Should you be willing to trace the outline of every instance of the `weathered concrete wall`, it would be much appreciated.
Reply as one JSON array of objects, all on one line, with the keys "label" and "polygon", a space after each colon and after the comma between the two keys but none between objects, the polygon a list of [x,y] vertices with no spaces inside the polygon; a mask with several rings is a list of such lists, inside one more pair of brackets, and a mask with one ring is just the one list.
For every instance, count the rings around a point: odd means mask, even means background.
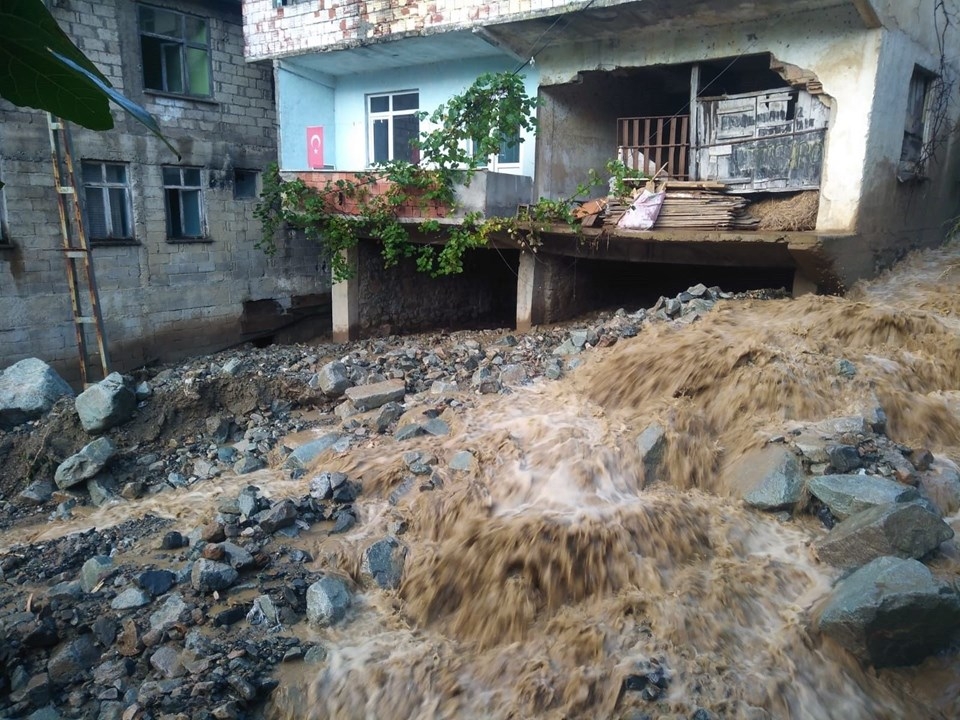
[{"label": "weathered concrete wall", "polygon": [[378,242],[361,241],[358,254],[359,320],[361,334],[374,335],[390,332],[401,332],[480,325],[510,327],[513,323],[516,302],[517,252],[481,250],[470,252],[464,257],[464,272],[458,275],[434,278],[417,271],[413,260],[403,260],[393,268],[384,268]]},{"label": "weathered concrete wall", "polygon": [[[244,302],[274,298],[284,307],[297,304],[296,298],[329,292],[329,272],[315,245],[297,239],[283,244],[275,257],[269,258],[253,246],[260,237],[260,226],[253,216],[255,201],[233,199],[233,168],[262,170],[277,157],[270,64],[244,64],[240,14],[198,2],[168,2],[163,5],[210,19],[213,95],[210,99],[165,96],[143,90],[136,4],[124,0],[74,1],[53,11],[66,31],[119,89],[154,113],[162,127],[183,155],[182,163],[141,126],[115,110],[116,129],[100,134],[77,128],[73,132],[75,164],[85,159],[128,163],[135,239],[125,244],[94,246],[93,255],[112,359],[121,370],[149,361],[206,351],[241,340]],[[77,354],[60,237],[45,114],[0,102],[0,167],[11,242],[0,254],[0,368],[32,354],[46,360],[72,378],[77,378]],[[161,165],[201,167],[206,234],[202,241],[176,242],[167,239]]]}]

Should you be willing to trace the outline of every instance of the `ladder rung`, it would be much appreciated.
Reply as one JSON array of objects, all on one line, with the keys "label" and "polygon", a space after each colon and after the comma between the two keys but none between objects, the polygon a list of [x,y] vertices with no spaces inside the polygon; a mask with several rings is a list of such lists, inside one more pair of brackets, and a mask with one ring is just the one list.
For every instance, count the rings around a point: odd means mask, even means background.
[{"label": "ladder rung", "polygon": [[72,259],[83,259],[87,257],[89,253],[89,250],[79,249],[64,250],[65,257]]},{"label": "ladder rung", "polygon": [[57,192],[61,194],[67,195],[74,194],[75,191],[74,188],[67,186],[61,186],[57,188]]},{"label": "ladder rung", "polygon": [[80,316],[75,318],[75,323],[80,324],[96,324],[96,319],[91,316]]}]

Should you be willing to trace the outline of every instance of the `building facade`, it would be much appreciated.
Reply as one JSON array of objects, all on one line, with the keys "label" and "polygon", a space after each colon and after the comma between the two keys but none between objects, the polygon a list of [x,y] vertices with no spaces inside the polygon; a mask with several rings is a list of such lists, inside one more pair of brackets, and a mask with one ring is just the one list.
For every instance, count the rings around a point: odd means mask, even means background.
[{"label": "building facade", "polygon": [[[537,261],[522,252],[509,259],[517,276],[517,325],[556,320],[566,297],[562,257],[637,263],[735,266],[793,274],[794,290],[842,291],[858,279],[873,275],[912,248],[943,241],[946,221],[957,214],[957,103],[948,102],[959,77],[960,33],[934,0],[906,3],[889,0],[773,0],[764,3],[706,0],[683,2],[515,0],[477,4],[451,0],[426,3],[403,0],[244,0],[246,54],[249,60],[273,59],[278,67],[281,158],[287,169],[361,169],[374,161],[402,126],[405,103],[416,97],[422,110],[486,69],[518,69],[540,96],[537,136],[526,138],[515,172],[533,174],[533,197],[562,198],[613,158],[673,181],[717,183],[750,203],[815,194],[814,219],[800,231],[757,232],[748,226],[719,226],[713,230],[658,223],[647,233],[606,229],[593,233],[604,241],[586,249],[566,236],[545,237]],[[608,279],[603,265],[579,264],[577,287],[601,287]],[[322,129],[323,162],[310,163],[310,132]]]},{"label": "building facade", "polygon": [[[272,63],[244,61],[240,2],[62,0],[51,4],[51,11],[64,30],[119,91],[151,112],[181,155],[180,159],[136,121],[114,108],[115,129],[102,133],[72,127],[72,153],[86,233],[90,241],[111,365],[126,371],[150,362],[210,351],[267,333],[316,307],[329,313],[329,272],[317,246],[291,238],[270,258],[256,247],[262,233],[254,214],[263,171],[278,156]],[[0,101],[0,214],[3,230],[0,263],[0,368],[28,356],[40,357],[74,380],[78,377],[77,349],[63,254],[46,114]]]}]

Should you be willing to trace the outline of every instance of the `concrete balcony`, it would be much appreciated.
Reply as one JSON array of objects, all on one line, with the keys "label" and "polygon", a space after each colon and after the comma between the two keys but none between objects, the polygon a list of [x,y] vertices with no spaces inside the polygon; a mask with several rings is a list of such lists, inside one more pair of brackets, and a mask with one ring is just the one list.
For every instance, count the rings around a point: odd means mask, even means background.
[{"label": "concrete balcony", "polygon": [[[469,184],[459,184],[454,187],[455,201],[452,207],[435,200],[425,199],[414,194],[397,208],[398,217],[402,220],[414,222],[433,218],[445,224],[457,224],[469,213],[480,212],[486,218],[515,216],[518,206],[532,202],[532,177],[480,170],[471,178]],[[390,190],[392,183],[384,177],[373,174],[372,180],[358,176],[358,172],[321,170],[323,171],[298,171],[294,173],[281,173],[287,179],[297,177],[324,196],[331,210],[346,215],[361,215],[361,203],[358,198],[350,198],[336,186],[337,181],[364,182],[364,189],[370,196],[383,195]]]}]

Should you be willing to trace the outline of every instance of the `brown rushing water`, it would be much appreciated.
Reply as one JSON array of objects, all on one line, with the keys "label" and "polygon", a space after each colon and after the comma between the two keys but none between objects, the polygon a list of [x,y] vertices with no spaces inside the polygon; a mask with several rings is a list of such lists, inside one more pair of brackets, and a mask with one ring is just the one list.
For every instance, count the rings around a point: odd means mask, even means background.
[{"label": "brown rushing water", "polygon": [[[331,629],[296,626],[287,631],[325,644],[330,655],[323,666],[283,666],[282,683],[266,713],[274,720],[309,718],[622,718],[635,708],[656,717],[688,718],[701,706],[721,718],[960,718],[960,663],[955,656],[931,658],[917,668],[874,672],[806,629],[810,610],[837,578],[836,572],[814,561],[807,544],[824,530],[808,517],[785,520],[743,508],[722,468],[796,423],[856,413],[878,400],[887,414],[891,438],[960,461],[960,247],[914,256],[894,272],[844,299],[815,297],[791,301],[722,303],[708,318],[690,327],[648,326],[640,336],[594,356],[568,381],[539,385],[491,400],[455,420],[450,438],[378,444],[322,461],[323,469],[342,469],[363,482],[362,522],[352,534],[330,537],[314,530],[303,538],[321,568],[359,577],[360,553],[398,518],[409,524],[401,539],[410,552],[399,592],[362,591],[347,622]],[[272,497],[303,495],[305,486],[265,472],[126,506],[103,509],[76,522],[101,525],[146,511],[198,520],[212,511],[216,495],[255,483]],[[458,450],[471,450],[479,461],[474,472],[444,472],[441,490],[406,493],[395,506],[385,500],[404,478],[403,452],[427,449],[445,462]],[[654,420],[668,428],[669,447],[662,479],[645,484],[632,442]],[[655,661],[668,668],[672,683],[655,703],[621,691],[623,678]],[[952,542],[933,568],[956,579],[960,556]],[[850,380],[838,378],[835,361],[852,360],[859,372]],[[947,519],[960,532],[960,517]]]}]

